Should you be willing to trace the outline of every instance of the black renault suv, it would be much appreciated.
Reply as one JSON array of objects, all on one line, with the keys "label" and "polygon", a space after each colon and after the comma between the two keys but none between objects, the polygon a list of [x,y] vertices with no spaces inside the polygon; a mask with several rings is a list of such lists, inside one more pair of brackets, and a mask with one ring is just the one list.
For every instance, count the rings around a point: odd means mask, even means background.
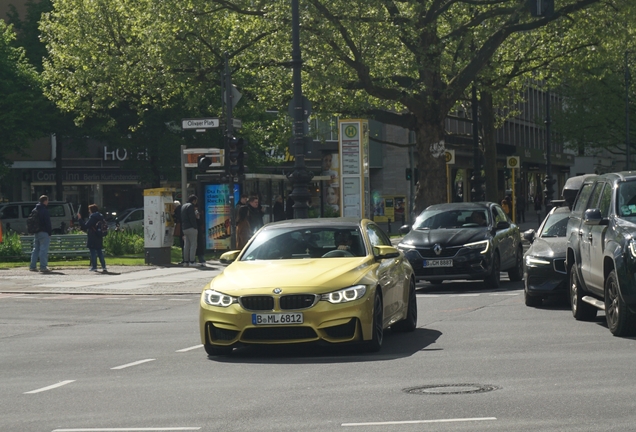
[{"label": "black renault suv", "polygon": [[408,233],[399,243],[398,248],[403,251],[413,268],[417,279],[439,284],[445,280],[482,279],[491,287],[498,287],[500,283],[500,271],[507,271],[511,281],[520,281],[523,276],[523,250],[518,226],[511,222],[499,205],[491,202],[434,204],[425,209],[417,218],[412,227],[404,226],[399,230],[403,233]]},{"label": "black renault suv", "polygon": [[608,328],[616,336],[636,335],[636,172],[621,172],[587,177],[578,194],[569,219],[567,231],[567,252],[566,265],[569,275],[569,291],[572,313],[577,320],[592,320],[599,309],[605,311]]}]

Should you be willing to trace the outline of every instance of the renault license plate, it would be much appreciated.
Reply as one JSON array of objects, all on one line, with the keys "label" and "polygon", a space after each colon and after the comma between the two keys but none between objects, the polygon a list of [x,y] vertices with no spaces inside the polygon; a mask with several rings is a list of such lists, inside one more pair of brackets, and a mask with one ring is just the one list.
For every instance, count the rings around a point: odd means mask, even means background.
[{"label": "renault license plate", "polygon": [[298,324],[302,324],[304,320],[303,313],[281,313],[277,314],[252,314],[252,325],[281,325]]},{"label": "renault license plate", "polygon": [[428,268],[437,267],[452,267],[453,265],[453,260],[451,259],[447,259],[443,260],[423,260],[423,267],[430,267]]}]

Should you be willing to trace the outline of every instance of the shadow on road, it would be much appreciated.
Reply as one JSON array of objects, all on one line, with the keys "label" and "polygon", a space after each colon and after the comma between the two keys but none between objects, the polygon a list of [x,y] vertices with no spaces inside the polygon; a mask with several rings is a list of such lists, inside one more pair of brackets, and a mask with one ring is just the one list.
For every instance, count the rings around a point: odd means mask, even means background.
[{"label": "shadow on road", "polygon": [[278,364],[318,364],[393,360],[410,356],[420,351],[434,351],[438,349],[426,349],[431,345],[435,343],[442,333],[436,330],[421,328],[417,328],[413,333],[398,333],[386,330],[382,348],[379,353],[364,353],[359,345],[329,345],[314,343],[290,345],[262,345],[246,346],[235,349],[230,356],[209,357],[210,361],[229,363],[255,363]]},{"label": "shadow on road", "polygon": [[513,282],[502,280],[499,288],[493,288],[482,281],[473,281],[467,280],[465,281],[445,281],[441,284],[436,285],[426,282],[419,282],[416,286],[418,294],[432,294],[441,295],[458,294],[481,293],[513,292],[523,290],[523,281]]}]

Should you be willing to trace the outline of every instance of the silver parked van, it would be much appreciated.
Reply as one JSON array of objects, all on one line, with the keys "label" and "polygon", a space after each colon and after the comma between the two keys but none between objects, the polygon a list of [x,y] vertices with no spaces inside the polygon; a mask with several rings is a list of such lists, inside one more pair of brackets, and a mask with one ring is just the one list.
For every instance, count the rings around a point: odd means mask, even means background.
[{"label": "silver parked van", "polygon": [[[0,204],[0,218],[2,221],[4,230],[7,232],[11,230],[23,234],[27,234],[27,227],[26,220],[38,202],[36,201],[28,202],[16,202]],[[56,201],[49,201],[48,208],[50,214],[52,230],[53,234],[61,234],[66,233],[67,229],[73,226],[76,219],[75,213],[71,203]]]}]

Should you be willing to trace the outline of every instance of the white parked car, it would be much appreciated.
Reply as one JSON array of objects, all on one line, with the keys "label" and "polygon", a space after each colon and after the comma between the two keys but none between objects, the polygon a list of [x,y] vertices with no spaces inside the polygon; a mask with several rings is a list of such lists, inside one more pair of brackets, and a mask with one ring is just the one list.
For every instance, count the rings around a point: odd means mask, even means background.
[{"label": "white parked car", "polygon": [[128,230],[139,231],[143,230],[144,224],[144,208],[132,208],[123,211],[122,213],[117,215],[115,219],[109,222],[109,228],[114,229],[117,227]]}]

